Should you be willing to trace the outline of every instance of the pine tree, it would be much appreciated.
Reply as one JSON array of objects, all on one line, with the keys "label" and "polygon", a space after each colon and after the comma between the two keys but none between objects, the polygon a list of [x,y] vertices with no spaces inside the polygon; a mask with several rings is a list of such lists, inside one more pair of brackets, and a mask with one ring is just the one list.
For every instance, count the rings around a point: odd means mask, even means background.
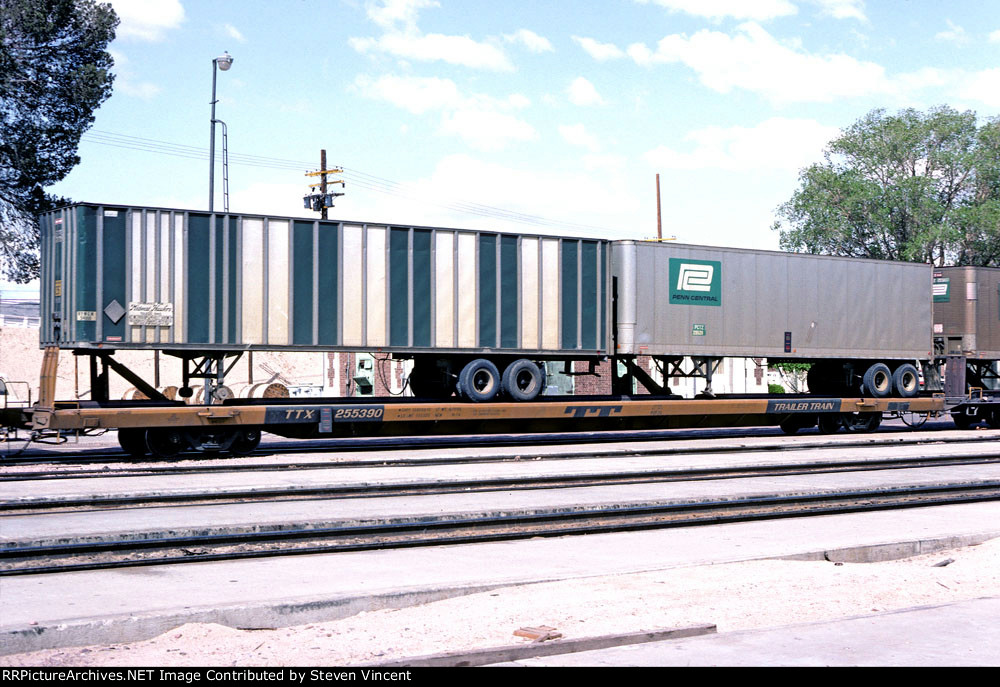
[{"label": "pine tree", "polygon": [[46,193],[44,188],[63,179],[80,160],[76,153],[81,135],[93,124],[95,110],[111,95],[113,60],[105,48],[114,37],[118,19],[109,5],[87,0],[0,0],[0,261],[4,274],[14,282],[26,283],[39,275],[37,215],[62,201]]}]

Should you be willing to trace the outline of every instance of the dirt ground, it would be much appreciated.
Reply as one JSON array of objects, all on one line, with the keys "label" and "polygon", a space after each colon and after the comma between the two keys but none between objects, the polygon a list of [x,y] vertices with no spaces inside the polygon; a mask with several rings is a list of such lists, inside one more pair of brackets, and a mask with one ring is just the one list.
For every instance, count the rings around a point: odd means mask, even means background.
[{"label": "dirt ground", "polygon": [[0,657],[0,666],[345,666],[374,663],[432,654],[529,643],[512,632],[524,626],[549,625],[568,638],[673,628],[710,623],[723,632],[815,622],[1000,595],[1000,538],[979,545],[901,560],[866,564],[767,560],[687,568],[504,588],[404,609],[369,612],[336,621],[270,630],[243,631],[214,624],[187,624],[149,640],[132,643],[50,650]]}]

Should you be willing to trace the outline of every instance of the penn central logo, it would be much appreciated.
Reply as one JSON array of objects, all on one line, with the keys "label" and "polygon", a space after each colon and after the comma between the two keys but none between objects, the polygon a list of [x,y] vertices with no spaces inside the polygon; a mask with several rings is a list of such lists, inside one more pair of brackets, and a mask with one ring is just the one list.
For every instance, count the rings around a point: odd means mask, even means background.
[{"label": "penn central logo", "polygon": [[702,264],[681,263],[679,268],[678,279],[676,288],[679,290],[690,291],[707,292],[711,291],[714,272],[714,266]]}]

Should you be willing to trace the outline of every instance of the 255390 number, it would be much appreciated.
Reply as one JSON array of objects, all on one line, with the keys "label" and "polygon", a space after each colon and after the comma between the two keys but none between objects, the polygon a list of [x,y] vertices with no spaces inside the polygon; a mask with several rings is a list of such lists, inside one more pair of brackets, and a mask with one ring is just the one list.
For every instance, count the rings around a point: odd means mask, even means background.
[{"label": "255390 number", "polygon": [[384,407],[380,406],[358,406],[356,407],[336,408],[334,411],[334,421],[373,421],[382,420],[384,413]]}]

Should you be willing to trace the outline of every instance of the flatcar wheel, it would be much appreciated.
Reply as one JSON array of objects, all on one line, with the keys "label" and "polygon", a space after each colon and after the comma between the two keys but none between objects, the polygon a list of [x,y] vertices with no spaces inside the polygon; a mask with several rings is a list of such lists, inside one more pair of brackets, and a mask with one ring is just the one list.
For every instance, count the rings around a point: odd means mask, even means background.
[{"label": "flatcar wheel", "polygon": [[518,359],[509,365],[504,371],[502,378],[502,388],[506,395],[517,401],[529,401],[535,399],[541,392],[545,384],[545,374],[543,369],[532,361],[525,359]]},{"label": "flatcar wheel", "polygon": [[173,458],[182,451],[189,447],[188,442],[181,431],[171,428],[157,429],[151,429],[146,432],[146,443],[149,450],[154,456],[161,458]]},{"label": "flatcar wheel", "polygon": [[500,375],[498,369],[491,361],[484,359],[476,359],[467,364],[462,370],[459,376],[458,387],[460,395],[475,402],[484,402],[493,399],[499,390],[500,386]]},{"label": "flatcar wheel", "polygon": [[978,418],[967,415],[961,411],[956,411],[952,413],[952,418],[957,428],[964,430],[971,428],[974,425],[978,423]]},{"label": "flatcar wheel", "polygon": [[789,418],[778,423],[780,428],[786,435],[795,435],[801,428],[795,418]]},{"label": "flatcar wheel", "polygon": [[993,429],[1000,429],[1000,408],[993,408],[986,416],[986,422],[989,427]]},{"label": "flatcar wheel", "polygon": [[860,433],[867,433],[875,431],[880,425],[883,415],[879,412],[872,412],[870,413],[845,413],[842,418],[842,424],[847,432]]},{"label": "flatcar wheel", "polygon": [[863,378],[864,392],[871,396],[880,398],[889,396],[892,389],[892,375],[888,367],[883,363],[875,363],[865,372]]},{"label": "flatcar wheel", "polygon": [[915,366],[907,363],[902,365],[895,370],[892,375],[893,388],[896,390],[897,395],[904,398],[908,398],[916,396],[919,390],[919,375]]},{"label": "flatcar wheel", "polygon": [[146,444],[146,430],[127,428],[118,430],[118,441],[121,447],[125,452],[134,457],[143,457],[149,453]]},{"label": "flatcar wheel", "polygon": [[810,428],[816,425],[816,417],[812,416],[790,415],[780,422],[779,426],[784,433],[790,435],[794,435],[800,430]]},{"label": "flatcar wheel", "polygon": [[235,439],[230,446],[229,450],[233,455],[240,456],[245,456],[250,454],[259,446],[261,439],[261,432],[257,430],[237,430]]},{"label": "flatcar wheel", "polygon": [[832,434],[837,432],[843,425],[841,417],[839,414],[828,413],[819,415],[818,420],[818,428],[820,434]]}]

